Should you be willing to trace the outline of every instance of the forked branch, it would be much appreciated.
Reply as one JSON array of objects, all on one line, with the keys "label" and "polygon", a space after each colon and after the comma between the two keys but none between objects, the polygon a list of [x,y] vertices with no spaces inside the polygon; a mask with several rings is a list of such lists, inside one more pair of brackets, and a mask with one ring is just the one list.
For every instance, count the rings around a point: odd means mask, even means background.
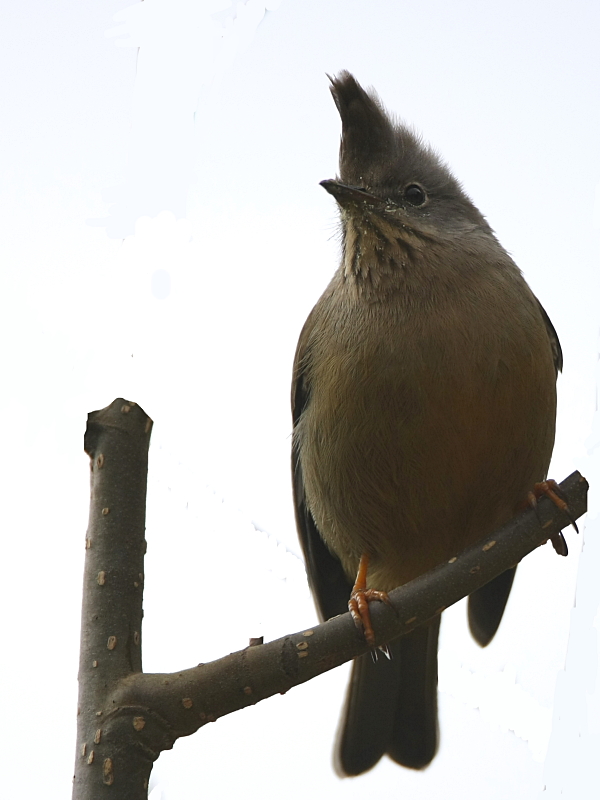
[{"label": "forked branch", "polygon": [[[135,403],[118,399],[105,409],[90,414],[84,446],[91,459],[91,504],[86,546],[79,683],[78,728],[73,800],[98,800],[110,785],[113,800],[144,800],[153,761],[179,737],[189,735],[207,723],[273,695],[286,691],[367,651],[368,646],[348,614],[269,643],[248,648],[215,661],[173,674],[146,674],[141,671],[141,634],[146,483],[151,421]],[[541,499],[536,510],[527,510],[497,532],[422,576],[390,593],[392,608],[378,602],[371,605],[371,614],[379,645],[409,631],[494,578],[571,523],[548,498]],[[587,481],[576,471],[560,485],[573,520],[586,512]]]}]

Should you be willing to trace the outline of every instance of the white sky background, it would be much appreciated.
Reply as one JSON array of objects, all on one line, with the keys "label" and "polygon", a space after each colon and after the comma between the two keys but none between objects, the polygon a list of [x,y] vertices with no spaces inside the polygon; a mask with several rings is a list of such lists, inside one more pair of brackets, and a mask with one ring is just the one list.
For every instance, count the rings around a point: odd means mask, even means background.
[{"label": "white sky background", "polygon": [[[263,19],[264,3],[147,0],[132,7],[125,2],[3,0],[0,34],[1,113],[0,179],[3,376],[1,477],[3,499],[2,656],[2,796],[68,797],[73,766],[81,579],[89,492],[87,459],[82,450],[86,414],[121,396],[137,401],[155,421],[150,454],[144,640],[144,669],[169,672],[243,648],[251,635],[275,638],[315,622],[293,524],[289,471],[291,363],[300,326],[337,266],[336,204],[317,183],[336,174],[340,124],[325,74],[349,68],[363,84],[375,86],[387,107],[417,127],[446,159],[524,272],[559,331],[565,355],[553,475],[560,480],[577,467],[598,487],[600,430],[596,407],[600,246],[600,12],[595,2],[397,0],[274,0]],[[595,796],[600,732],[597,626],[600,562],[595,494],[583,537],[567,531],[568,560],[543,547],[522,564],[499,635],[485,651],[468,637],[463,603],[444,614],[440,655],[441,749],[425,773],[406,771],[386,760],[363,778],[340,781],[331,768],[331,750],[346,681],[346,667],[207,727],[161,756],[153,772],[153,800],[232,797],[355,798],[392,792],[416,799],[541,799]],[[200,616],[206,606],[214,606],[215,620]]]}]

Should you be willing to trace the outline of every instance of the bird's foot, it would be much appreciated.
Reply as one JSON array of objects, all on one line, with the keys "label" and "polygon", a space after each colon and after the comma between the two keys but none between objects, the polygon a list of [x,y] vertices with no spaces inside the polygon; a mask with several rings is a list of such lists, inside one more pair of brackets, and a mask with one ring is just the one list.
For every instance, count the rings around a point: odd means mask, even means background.
[{"label": "bird's foot", "polygon": [[366,641],[371,647],[375,647],[375,636],[371,622],[369,607],[369,602],[373,600],[384,602],[391,606],[387,592],[366,588],[366,581],[369,559],[368,554],[362,554],[360,561],[356,581],[354,586],[348,603],[348,607],[356,626],[363,631]]},{"label": "bird's foot", "polygon": [[[551,479],[534,484],[534,490],[528,493],[528,501],[530,506],[535,509],[537,508],[537,501],[540,497],[545,496],[549,498],[567,516],[576,532],[579,533],[578,527],[571,515],[567,504],[561,496],[561,491],[559,486],[556,481]],[[568,556],[568,547],[561,531],[551,537],[552,544],[557,554],[564,556]]]}]

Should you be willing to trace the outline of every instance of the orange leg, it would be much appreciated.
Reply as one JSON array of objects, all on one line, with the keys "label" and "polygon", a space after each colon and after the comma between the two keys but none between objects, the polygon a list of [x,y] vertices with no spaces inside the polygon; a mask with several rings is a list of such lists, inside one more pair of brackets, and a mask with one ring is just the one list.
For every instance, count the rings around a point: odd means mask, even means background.
[{"label": "orange leg", "polygon": [[363,553],[360,559],[358,571],[355,583],[348,604],[349,610],[357,627],[363,630],[366,641],[371,646],[375,646],[375,635],[372,627],[368,603],[372,600],[376,600],[384,602],[391,606],[387,592],[366,588],[367,576],[369,561],[369,554]]},{"label": "orange leg", "polygon": [[[561,510],[566,514],[576,532],[579,533],[578,527],[574,519],[571,518],[567,504],[560,496],[560,489],[556,481],[550,479],[546,481],[536,483],[532,492],[528,492],[528,501],[530,506],[535,509],[537,505],[537,499],[545,495]],[[560,555],[566,556],[568,553],[567,545],[562,532],[550,538],[556,552]]]}]

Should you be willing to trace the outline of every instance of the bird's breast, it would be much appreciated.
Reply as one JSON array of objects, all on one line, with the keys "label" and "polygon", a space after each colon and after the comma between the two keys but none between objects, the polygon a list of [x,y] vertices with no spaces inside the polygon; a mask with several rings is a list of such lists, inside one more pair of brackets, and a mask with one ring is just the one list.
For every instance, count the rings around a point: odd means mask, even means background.
[{"label": "bird's breast", "polygon": [[402,303],[375,306],[336,300],[320,316],[324,324],[315,327],[307,344],[306,371],[311,395],[294,433],[301,463],[307,501],[323,538],[353,577],[361,552],[371,553],[370,583],[389,590],[447,559],[510,518],[533,484],[545,476],[553,444],[555,408],[554,372],[547,334],[533,304],[516,306],[517,319],[511,319],[510,304],[440,302],[423,307]]}]

